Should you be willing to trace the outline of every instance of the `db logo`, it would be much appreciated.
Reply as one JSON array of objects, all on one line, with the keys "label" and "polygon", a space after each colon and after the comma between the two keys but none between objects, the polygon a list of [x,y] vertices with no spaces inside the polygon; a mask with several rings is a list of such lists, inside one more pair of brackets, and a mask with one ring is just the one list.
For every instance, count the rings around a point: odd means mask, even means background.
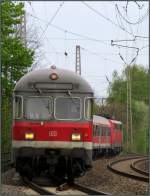
[{"label": "db logo", "polygon": [[57,131],[49,131],[49,136],[57,136]]}]

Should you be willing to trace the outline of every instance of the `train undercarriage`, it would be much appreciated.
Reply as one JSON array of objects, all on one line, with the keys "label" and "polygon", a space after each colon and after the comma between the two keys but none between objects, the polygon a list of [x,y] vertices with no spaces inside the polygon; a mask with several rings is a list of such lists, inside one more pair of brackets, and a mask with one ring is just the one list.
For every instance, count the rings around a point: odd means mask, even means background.
[{"label": "train undercarriage", "polygon": [[16,153],[20,156],[16,156],[15,160],[15,165],[16,171],[23,177],[27,177],[31,181],[33,177],[37,176],[41,176],[42,174],[46,174],[50,176],[56,176],[63,181],[65,180],[68,182],[72,182],[76,176],[77,177],[82,176],[88,169],[92,167],[91,164],[87,164],[87,160],[88,156],[85,150],[86,149],[74,149],[71,151],[66,152],[65,150],[63,153],[59,150],[45,149],[43,154],[43,150],[41,150],[37,151],[37,149],[34,151],[30,149],[25,148],[23,149],[19,149],[23,152],[21,153]]}]

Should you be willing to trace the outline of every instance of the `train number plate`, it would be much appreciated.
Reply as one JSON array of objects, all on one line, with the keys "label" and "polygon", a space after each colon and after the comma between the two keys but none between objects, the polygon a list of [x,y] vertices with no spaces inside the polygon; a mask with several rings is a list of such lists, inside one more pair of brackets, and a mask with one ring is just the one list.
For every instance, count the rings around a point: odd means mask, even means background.
[{"label": "train number plate", "polygon": [[57,136],[57,131],[49,131],[49,136],[53,136],[53,137]]}]

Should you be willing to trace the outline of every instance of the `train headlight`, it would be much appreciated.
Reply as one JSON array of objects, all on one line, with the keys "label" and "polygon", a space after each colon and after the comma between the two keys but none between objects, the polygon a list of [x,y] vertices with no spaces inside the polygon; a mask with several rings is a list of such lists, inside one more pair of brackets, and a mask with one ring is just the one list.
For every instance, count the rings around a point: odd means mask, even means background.
[{"label": "train headlight", "polygon": [[71,137],[72,141],[81,141],[81,134],[79,133],[72,133]]},{"label": "train headlight", "polygon": [[34,133],[25,133],[25,139],[29,140],[33,140],[34,138]]},{"label": "train headlight", "polygon": [[53,80],[57,80],[58,79],[58,75],[56,73],[52,73],[50,76],[50,79]]}]

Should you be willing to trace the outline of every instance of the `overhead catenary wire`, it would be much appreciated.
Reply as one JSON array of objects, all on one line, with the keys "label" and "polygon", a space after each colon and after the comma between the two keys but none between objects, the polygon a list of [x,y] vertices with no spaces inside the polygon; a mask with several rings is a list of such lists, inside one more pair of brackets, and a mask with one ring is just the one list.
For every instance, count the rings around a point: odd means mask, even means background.
[{"label": "overhead catenary wire", "polygon": [[42,37],[45,33],[49,25],[51,25],[56,16],[64,4],[64,1],[61,3],[60,4],[53,16],[52,16],[50,20],[47,24],[41,35],[39,39],[43,38]]},{"label": "overhead catenary wire", "polygon": [[[111,41],[109,40],[102,40],[91,37],[87,35],[85,35],[71,31],[67,29],[65,29],[57,25],[51,24],[50,25],[50,26],[60,31],[65,33],[66,31],[67,34],[71,34],[75,36],[79,37],[92,41],[100,43],[102,43],[109,46],[109,43],[105,43]],[[40,18],[35,16],[31,14],[30,13],[31,16],[37,18],[35,19],[40,20],[46,23],[48,23],[48,21],[41,19]]]},{"label": "overhead catenary wire", "polygon": [[[117,10],[116,9],[116,5],[115,7],[116,17],[117,15],[121,23],[121,26],[125,29],[123,22],[123,20],[120,15],[119,15]],[[127,17],[127,12],[128,2],[127,0],[126,8],[125,9],[126,15]],[[133,35],[133,30],[131,26],[129,26],[131,32]],[[127,30],[127,26],[126,24],[126,28]],[[124,8],[124,7],[123,6],[123,8]]]},{"label": "overhead catenary wire", "polygon": [[[45,34],[43,40],[46,39],[49,44],[48,47],[50,45],[53,50],[54,50],[54,51],[56,55],[57,50],[56,49],[47,37]],[[33,14],[28,13],[29,15],[37,20],[38,19],[39,20],[41,19],[37,17],[34,9],[31,3],[30,4],[30,8],[31,6],[33,13],[34,11],[35,16],[31,15]],[[38,25],[42,31],[44,31],[41,25],[40,26],[40,22],[39,25]],[[38,40],[39,44],[41,40],[39,38]],[[50,62],[49,60],[49,64],[52,64],[51,60]],[[44,54],[45,58],[46,59],[47,59],[45,55]],[[47,21],[47,23],[48,23],[48,22]],[[57,56],[57,58],[58,58],[58,57]],[[38,60],[38,62],[39,62],[39,61]]]},{"label": "overhead catenary wire", "polygon": [[140,9],[144,8],[143,7],[143,3],[140,7],[139,3],[136,2],[138,1],[134,1],[139,8]]},{"label": "overhead catenary wire", "polygon": [[139,19],[139,20],[135,22],[131,22],[124,17],[120,11],[117,4],[115,5],[119,15],[121,16],[123,20],[129,24],[133,25],[137,25],[143,22],[146,17],[147,17],[149,13],[149,9],[147,9],[147,10],[143,17]]},{"label": "overhead catenary wire", "polygon": [[[131,79],[130,66],[135,63],[139,54],[139,50],[140,51],[145,48],[149,46],[149,45],[144,46],[141,48],[132,45],[132,47],[131,47],[127,45],[127,41],[130,41],[126,39],[127,40],[116,40],[116,42],[126,41],[126,45],[116,44],[114,44],[112,40],[111,44],[112,46],[116,46],[120,49],[122,47],[126,49],[126,61],[123,57],[119,51],[119,55],[121,59],[124,63],[126,65],[128,64],[126,71],[127,83],[127,150],[128,148],[128,138],[130,134],[130,145],[132,151],[133,141],[132,118],[132,92]],[[136,54],[131,60],[129,64],[127,62],[127,48],[134,49],[136,49]],[[138,25],[136,35],[134,35],[133,43],[136,43],[138,37],[144,39],[148,37],[143,36],[137,36],[138,32],[139,24],[142,22],[140,22],[136,25]],[[126,21],[125,20],[126,24],[126,30],[127,28],[127,23],[128,25],[130,24]],[[130,133],[129,135],[128,133],[128,129],[130,126]],[[140,14],[139,16],[140,19]],[[140,11],[138,12],[140,13]]]},{"label": "overhead catenary wire", "polygon": [[149,37],[143,36],[135,35],[135,38],[138,38],[149,39]]},{"label": "overhead catenary wire", "polygon": [[97,10],[88,4],[83,1],[81,2],[87,7],[98,15],[100,16],[111,23],[113,25],[119,28],[129,34],[133,36],[133,34],[125,29],[125,28],[117,24],[109,18],[105,16]]},{"label": "overhead catenary wire", "polygon": [[139,50],[139,48],[131,46],[124,45],[118,44],[114,44],[112,39],[111,44],[113,46],[121,47],[125,48],[136,49],[138,52]]},{"label": "overhead catenary wire", "polygon": [[73,35],[84,38],[88,39],[92,41],[99,42],[105,44],[105,45],[109,45],[109,43],[107,44],[105,41],[90,37],[86,35],[84,35],[74,32],[70,31],[66,29],[64,29],[55,25],[51,24],[52,27],[59,30],[63,32],[66,32]]}]

